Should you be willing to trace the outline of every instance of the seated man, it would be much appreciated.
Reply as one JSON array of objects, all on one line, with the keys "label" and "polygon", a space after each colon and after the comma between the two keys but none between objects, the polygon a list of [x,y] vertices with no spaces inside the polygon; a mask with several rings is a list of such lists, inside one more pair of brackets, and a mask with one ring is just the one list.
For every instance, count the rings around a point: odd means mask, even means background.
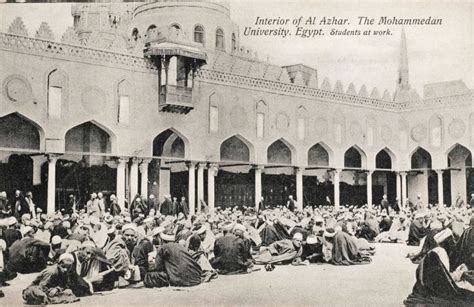
[{"label": "seated man", "polygon": [[92,241],[84,241],[80,249],[72,254],[75,259],[74,266],[77,274],[85,280],[91,283],[94,291],[105,291],[112,290],[116,281],[118,280],[118,276],[102,251],[103,250],[98,249]]},{"label": "seated man", "polygon": [[223,236],[216,239],[214,247],[214,253],[215,257],[212,261],[212,266],[221,274],[230,274],[247,273],[249,268],[253,266],[252,256],[250,251],[251,245],[248,239],[244,239],[243,235],[246,229],[242,224],[236,224],[234,227],[234,234],[228,232]]},{"label": "seated man", "polygon": [[130,259],[131,265],[135,266],[133,282],[134,281],[144,280],[143,279],[149,268],[148,258],[148,254],[153,251],[153,246],[149,239],[145,238],[139,238],[138,236],[136,224],[130,223],[122,226],[122,238],[126,246],[128,251],[131,256]]},{"label": "seated man", "polygon": [[450,274],[450,264],[448,255],[445,249],[441,247],[436,247],[428,252],[419,265],[416,272],[416,282],[411,293],[403,303],[408,306],[432,305],[441,306],[470,306],[474,300],[474,292],[459,287],[454,278],[456,274]]},{"label": "seated man", "polygon": [[71,303],[79,300],[77,297],[89,295],[93,292],[92,286],[78,275],[73,268],[74,258],[70,253],[64,253],[59,258],[58,264],[47,268],[40,273],[32,283],[32,284],[23,291],[23,298],[27,304],[52,304]]},{"label": "seated man", "polygon": [[277,241],[273,243],[266,247],[261,247],[259,255],[255,258],[256,264],[268,264],[281,263],[281,264],[290,262],[295,265],[301,264],[301,257],[303,250],[302,246],[303,236],[301,233],[295,233],[292,240],[283,240]]},{"label": "seated man", "polygon": [[415,246],[419,246],[421,241],[427,234],[429,223],[429,219],[425,219],[425,217],[423,213],[420,212],[415,215],[415,220],[410,224],[407,245]]},{"label": "seated man", "polygon": [[326,259],[331,263],[337,265],[344,265],[367,264],[371,262],[370,257],[366,256],[362,256],[360,252],[355,239],[348,234],[343,231],[337,229],[327,229],[324,235],[324,238],[329,245],[330,245],[331,255],[330,259]]},{"label": "seated man", "polygon": [[48,257],[50,250],[50,244],[33,238],[32,228],[29,226],[25,226],[23,230],[24,238],[20,240],[15,241],[9,250],[9,260],[7,264],[7,269],[12,272],[16,272],[24,274],[36,272],[39,272],[46,268]]},{"label": "seated man", "polygon": [[186,248],[177,243],[173,242],[165,243],[164,240],[174,241],[174,238],[170,238],[170,236],[162,233],[154,238],[154,243],[157,248],[155,262],[153,266],[149,270],[144,277],[144,283],[147,288],[175,286],[180,287],[187,287],[199,285],[202,281],[202,270],[198,263],[193,258]]}]

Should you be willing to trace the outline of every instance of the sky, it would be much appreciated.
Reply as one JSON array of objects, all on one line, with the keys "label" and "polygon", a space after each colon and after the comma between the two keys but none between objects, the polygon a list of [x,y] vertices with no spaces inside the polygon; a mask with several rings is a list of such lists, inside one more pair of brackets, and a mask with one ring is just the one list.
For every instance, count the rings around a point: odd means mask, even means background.
[{"label": "sky", "polygon": [[[341,0],[333,1],[307,0],[279,1],[256,0],[252,1],[231,1],[231,17],[240,27],[240,43],[258,52],[260,59],[269,58],[270,62],[280,65],[288,65],[302,63],[318,70],[318,77],[320,85],[324,77],[328,77],[333,87],[337,80],[341,80],[345,90],[352,81],[358,90],[364,83],[369,93],[374,86],[381,92],[387,88],[393,93],[397,79],[400,39],[402,26],[394,25],[377,25],[381,16],[404,18],[442,18],[442,24],[429,26],[411,25],[404,25],[407,43],[411,86],[422,96],[424,84],[462,79],[470,89],[474,88],[474,1],[452,1],[358,0]],[[43,21],[47,21],[58,40],[67,27],[72,26],[72,20],[69,3],[53,4],[0,4],[0,31],[5,32],[15,16],[22,16],[31,36]],[[291,23],[286,27],[293,35],[285,38],[272,36],[243,36],[245,27],[256,27],[255,22],[257,17],[264,18],[289,18]],[[323,17],[329,18],[348,19],[350,24],[338,26],[326,25],[304,26],[308,29],[323,29],[325,35],[312,38],[303,38],[295,36],[296,28],[291,24],[292,20],[302,17],[305,21],[308,17],[315,17],[318,24]],[[384,30],[389,29],[392,35],[380,36],[332,36],[328,34],[332,28],[339,30]],[[375,19],[374,26],[358,26],[358,16],[365,16]],[[280,26],[260,26],[261,29],[278,29]]]}]

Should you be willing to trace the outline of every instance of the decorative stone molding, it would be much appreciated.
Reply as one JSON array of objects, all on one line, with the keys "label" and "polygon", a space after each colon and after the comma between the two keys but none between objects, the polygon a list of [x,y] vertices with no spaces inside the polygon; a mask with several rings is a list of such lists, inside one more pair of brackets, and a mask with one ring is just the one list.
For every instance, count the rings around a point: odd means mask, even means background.
[{"label": "decorative stone molding", "polygon": [[414,141],[419,142],[423,141],[425,138],[427,133],[427,129],[425,125],[420,123],[413,127],[411,131],[411,137]]},{"label": "decorative stone molding", "polygon": [[62,36],[61,41],[61,42],[66,44],[81,45],[81,43],[78,36],[76,31],[72,27],[68,27]]},{"label": "decorative stone molding", "polygon": [[21,17],[16,17],[13,21],[9,27],[8,32],[10,34],[22,36],[28,37],[28,32],[24,23]]},{"label": "decorative stone molding", "polygon": [[32,101],[32,89],[30,84],[27,79],[20,75],[11,75],[4,80],[2,88],[7,100],[13,103],[17,104],[21,104]]},{"label": "decorative stone molding", "polygon": [[466,129],[466,125],[463,120],[459,118],[454,118],[449,125],[448,130],[450,135],[454,138],[456,138],[456,139],[461,137],[464,136]]},{"label": "decorative stone molding", "polygon": [[54,41],[54,35],[50,27],[47,22],[42,22],[39,28],[36,32],[35,38],[43,39],[48,40]]}]

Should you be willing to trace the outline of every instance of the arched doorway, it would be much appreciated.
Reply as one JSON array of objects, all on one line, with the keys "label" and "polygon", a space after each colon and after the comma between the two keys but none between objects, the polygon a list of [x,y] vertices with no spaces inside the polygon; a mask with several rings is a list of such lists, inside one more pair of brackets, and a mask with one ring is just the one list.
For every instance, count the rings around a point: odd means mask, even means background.
[{"label": "arched doorway", "polygon": [[292,161],[292,154],[294,150],[294,147],[284,139],[279,139],[270,144],[267,150],[267,162],[269,166],[265,168],[265,172],[262,176],[262,195],[266,200],[267,204],[272,207],[285,205],[289,195],[291,195],[296,198],[296,180],[293,169],[291,165]]},{"label": "arched doorway", "polygon": [[365,153],[359,146],[355,145],[346,150],[344,154],[344,170],[341,174],[340,189],[340,205],[349,205],[360,206],[367,203],[367,176],[364,170],[367,164],[367,158]]},{"label": "arched doorway", "polygon": [[33,192],[36,205],[44,209],[46,204],[46,194],[44,193],[46,185],[46,181],[41,181],[41,164],[47,159],[39,153],[41,146],[41,137],[43,133],[42,129],[35,123],[22,115],[18,113],[12,113],[0,118],[0,175],[0,190],[7,192],[8,198],[13,198],[16,190],[20,190],[25,194],[29,191]]},{"label": "arched doorway", "polygon": [[407,187],[408,197],[411,202],[416,203],[419,196],[424,204],[432,203],[436,203],[438,199],[437,190],[437,177],[436,173],[431,171],[432,165],[432,161],[431,154],[423,148],[417,147],[412,153],[410,157],[411,165],[411,171],[407,178]]},{"label": "arched doorway", "polygon": [[384,194],[387,195],[388,200],[392,206],[395,202],[397,197],[396,192],[396,174],[392,171],[394,162],[392,160],[393,153],[389,149],[385,148],[378,152],[375,158],[375,165],[376,169],[373,175],[372,183],[373,185],[372,191],[373,199],[374,204],[380,204]]},{"label": "arched doorway", "polygon": [[334,185],[330,179],[331,177],[328,171],[330,163],[330,156],[332,155],[332,151],[326,144],[318,143],[310,147],[308,151],[308,161],[307,176],[304,177],[304,196],[307,201],[307,203],[313,206],[317,206],[325,204],[327,196],[331,199],[331,203],[333,203]]},{"label": "arched doorway", "polygon": [[149,187],[150,194],[159,195],[162,199],[163,195],[170,194],[178,199],[182,197],[188,198],[188,173],[184,159],[187,155],[189,141],[179,132],[173,128],[169,128],[160,133],[154,138],[152,146],[152,152],[154,157],[160,157],[163,159],[153,159],[149,165],[148,169]]},{"label": "arched doorway", "polygon": [[216,178],[216,191],[215,193],[216,205],[223,208],[236,206],[240,207],[245,206],[251,207],[255,203],[254,199],[255,195],[254,174],[249,164],[251,160],[252,145],[244,138],[239,135],[235,135],[223,141],[220,146],[220,161],[225,163],[220,163],[220,169]]},{"label": "arched doorway", "polygon": [[[445,197],[445,202],[451,205],[456,203],[456,200],[459,196],[465,202],[469,201],[474,191],[474,173],[472,170],[472,154],[470,150],[464,146],[459,144],[455,144],[449,150],[448,148],[447,161],[449,171],[445,172],[444,177],[450,178],[446,185],[444,185]],[[450,192],[448,196],[446,192]]]},{"label": "arched doorway", "polygon": [[[85,205],[91,193],[96,192],[100,192],[104,194],[104,198],[108,201],[108,196],[116,192],[116,163],[109,155],[112,150],[112,138],[109,132],[93,121],[89,121],[73,127],[66,132],[65,137],[65,154],[58,159],[56,163],[56,205],[60,210],[64,209],[71,194],[76,197],[77,209],[82,209]],[[47,164],[43,170],[47,173]]]}]

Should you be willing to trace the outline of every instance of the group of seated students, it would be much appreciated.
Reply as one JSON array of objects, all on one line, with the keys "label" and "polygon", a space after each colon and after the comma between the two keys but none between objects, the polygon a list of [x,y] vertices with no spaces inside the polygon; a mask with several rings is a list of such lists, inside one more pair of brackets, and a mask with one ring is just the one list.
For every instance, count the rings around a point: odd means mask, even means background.
[{"label": "group of seated students", "polygon": [[[0,219],[0,255],[0,283],[5,285],[19,273],[39,273],[36,279],[23,292],[24,301],[29,304],[50,304],[76,302],[79,297],[126,287],[158,288],[163,287],[192,287],[210,281],[223,274],[247,274],[262,269],[272,272],[278,264],[305,265],[312,263],[326,263],[336,265],[369,264],[375,252],[372,242],[399,242],[412,236],[412,225],[418,221],[424,233],[429,233],[417,258],[421,260],[417,275],[417,284],[406,303],[415,302],[429,293],[440,294],[436,289],[430,289],[425,279],[433,280],[432,271],[426,268],[435,264],[442,264],[447,273],[451,267],[455,276],[437,274],[436,279],[445,276],[457,297],[462,298],[468,291],[472,267],[472,227],[451,230],[456,223],[463,224],[465,219],[472,215],[472,211],[444,219],[438,211],[423,215],[420,222],[420,214],[398,213],[387,214],[383,210],[364,207],[342,207],[338,209],[329,206],[318,208],[305,207],[303,211],[291,210],[283,206],[257,212],[252,208],[236,208],[218,209],[213,213],[200,213],[196,215],[186,216],[182,213],[166,215],[150,210],[147,215],[142,214],[132,218],[126,209],[116,215],[108,213],[99,218],[85,211],[76,212],[70,215],[58,212],[49,215],[39,214],[34,218],[24,215],[19,222],[15,217]],[[443,244],[437,242],[449,242],[447,254],[458,260],[446,268],[445,258],[441,258],[435,249]],[[444,223],[440,230],[448,229],[452,232],[451,240],[440,241],[434,230],[440,219]],[[432,261],[437,255],[441,262]]]}]

